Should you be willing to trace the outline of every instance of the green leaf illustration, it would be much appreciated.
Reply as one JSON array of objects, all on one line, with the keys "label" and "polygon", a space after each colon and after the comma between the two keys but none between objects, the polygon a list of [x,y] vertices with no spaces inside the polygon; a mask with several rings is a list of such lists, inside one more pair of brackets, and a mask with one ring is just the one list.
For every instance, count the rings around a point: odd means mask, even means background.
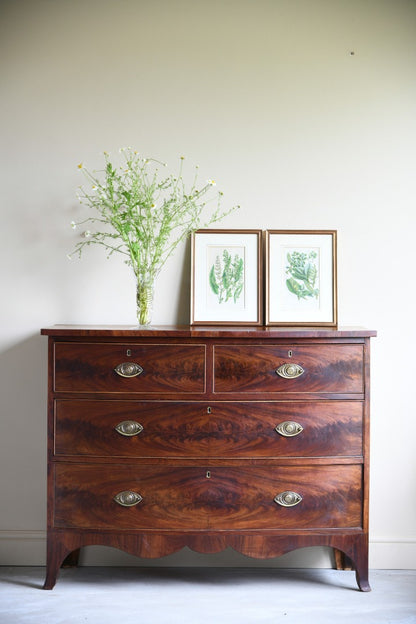
[{"label": "green leaf illustration", "polygon": [[299,300],[313,297],[318,298],[319,294],[319,289],[315,287],[318,276],[318,269],[315,261],[317,254],[314,250],[307,253],[295,251],[291,254],[287,253],[287,260],[289,264],[286,267],[286,272],[290,277],[286,281],[286,285],[289,291],[296,296]]},{"label": "green leaf illustration", "polygon": [[244,261],[237,253],[233,257],[225,248],[222,254],[222,259],[218,254],[209,272],[209,284],[213,293],[218,296],[218,301],[220,304],[231,300],[236,304],[242,293],[244,285]]},{"label": "green leaf illustration", "polygon": [[209,276],[209,281],[211,288],[214,293],[214,294],[218,295],[219,291],[219,287],[216,280],[215,276],[215,272],[214,265],[213,265],[210,271]]}]

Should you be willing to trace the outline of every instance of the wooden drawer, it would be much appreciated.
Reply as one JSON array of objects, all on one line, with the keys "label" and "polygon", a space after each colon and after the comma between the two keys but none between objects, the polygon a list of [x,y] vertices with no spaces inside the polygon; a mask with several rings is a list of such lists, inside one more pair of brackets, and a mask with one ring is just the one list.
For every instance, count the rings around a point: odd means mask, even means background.
[{"label": "wooden drawer", "polygon": [[[58,342],[55,346],[54,357],[54,391],[59,392],[90,392],[156,394],[173,392],[181,394],[192,393],[200,393],[205,391],[205,345],[175,344],[145,344],[141,345],[127,344],[62,343]],[[142,370],[136,376],[124,377],[116,372],[117,366],[125,364],[138,364]]]},{"label": "wooden drawer", "polygon": [[[55,497],[54,527],[59,528],[111,529],[123,530],[181,529],[288,529],[352,528],[362,526],[361,503],[362,466],[358,465],[347,465],[288,467],[211,467],[202,468],[188,467],[120,466],[116,469],[112,466],[75,465],[59,463],[54,465],[55,477],[54,481]],[[119,493],[132,490],[143,499],[131,508],[122,506],[113,500]],[[275,502],[276,495],[292,490],[303,498],[294,507],[285,507]]]},{"label": "wooden drawer", "polygon": [[[216,393],[280,393],[284,392],[297,393],[316,393],[320,392],[346,394],[355,393],[360,394],[364,392],[364,370],[363,347],[359,344],[321,344],[317,345],[296,345],[292,347],[275,345],[215,345],[214,358],[214,389]],[[296,378],[286,378],[279,375],[277,370],[286,365],[299,365],[303,371]]]},{"label": "wooden drawer", "polygon": [[[218,402],[208,403],[124,401],[79,399],[75,400],[55,400],[55,429],[54,452],[56,456],[127,457],[134,458],[167,457],[267,457],[360,456],[362,452],[363,403],[356,401],[281,402]],[[127,436],[115,430],[118,425],[130,422],[137,423],[135,435]],[[283,426],[281,434],[276,431],[277,426],[286,422],[299,424],[303,429],[299,434],[292,436],[291,427]]]}]

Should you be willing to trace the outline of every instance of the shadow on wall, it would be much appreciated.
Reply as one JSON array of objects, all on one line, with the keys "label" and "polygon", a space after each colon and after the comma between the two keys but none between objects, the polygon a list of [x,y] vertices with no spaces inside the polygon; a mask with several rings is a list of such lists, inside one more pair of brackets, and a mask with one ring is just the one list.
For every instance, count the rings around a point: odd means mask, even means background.
[{"label": "shadow on wall", "polygon": [[202,567],[215,568],[223,567],[238,568],[323,568],[334,568],[335,564],[333,549],[326,547],[308,547],[289,552],[279,557],[267,559],[256,559],[245,556],[229,548],[222,552],[211,554],[203,554],[192,551],[186,547],[177,552],[162,558],[148,559],[137,557],[111,547],[101,546],[88,546],[81,549],[79,565],[84,566],[134,567],[139,566],[146,568],[190,568],[194,569]]},{"label": "shadow on wall", "polygon": [[156,325],[188,325],[190,321],[191,274],[191,241],[189,237],[178,248],[175,253],[162,268],[155,282],[154,304],[152,322]]},{"label": "shadow on wall", "polygon": [[2,506],[0,529],[20,530],[25,529],[44,529],[46,513],[46,451],[47,443],[47,340],[39,335],[35,335],[0,353],[0,387],[1,407],[0,430],[1,449],[0,456],[0,496],[3,501],[7,500],[7,505]]},{"label": "shadow on wall", "polygon": [[185,245],[185,249],[184,260],[182,265],[182,269],[180,283],[180,291],[176,314],[176,322],[179,324],[188,324],[190,321],[190,308],[191,286],[191,239],[187,238]]}]

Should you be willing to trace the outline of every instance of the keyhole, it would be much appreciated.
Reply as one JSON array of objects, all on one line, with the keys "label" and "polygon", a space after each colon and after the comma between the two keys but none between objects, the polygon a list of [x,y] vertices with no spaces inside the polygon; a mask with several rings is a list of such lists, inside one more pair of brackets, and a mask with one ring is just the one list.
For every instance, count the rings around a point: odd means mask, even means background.
[{"label": "keyhole", "polygon": [[130,357],[131,355],[131,349],[127,349],[126,354],[126,355]]},{"label": "keyhole", "polygon": [[292,350],[289,350],[288,353],[288,357],[291,358],[293,354]]},{"label": "keyhole", "polygon": [[211,414],[211,407],[208,407],[207,410],[207,414]]},{"label": "keyhole", "polygon": [[208,469],[206,472],[206,478],[209,479],[211,478],[211,473]]}]

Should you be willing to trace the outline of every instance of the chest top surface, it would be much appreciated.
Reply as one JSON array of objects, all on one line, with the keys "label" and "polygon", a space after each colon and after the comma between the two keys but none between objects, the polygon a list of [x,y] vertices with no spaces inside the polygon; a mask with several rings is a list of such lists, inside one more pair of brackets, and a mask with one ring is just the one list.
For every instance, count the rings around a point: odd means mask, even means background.
[{"label": "chest top surface", "polygon": [[166,325],[143,327],[132,325],[67,325],[63,324],[44,328],[40,331],[42,335],[60,338],[91,338],[95,337],[112,338],[153,338],[157,337],[174,338],[196,338],[200,339],[209,338],[264,339],[298,339],[322,338],[326,339],[343,338],[367,338],[377,336],[376,331],[358,327],[323,328],[317,327],[286,327],[282,328],[274,327],[223,327],[219,326],[211,327],[180,325]]}]

